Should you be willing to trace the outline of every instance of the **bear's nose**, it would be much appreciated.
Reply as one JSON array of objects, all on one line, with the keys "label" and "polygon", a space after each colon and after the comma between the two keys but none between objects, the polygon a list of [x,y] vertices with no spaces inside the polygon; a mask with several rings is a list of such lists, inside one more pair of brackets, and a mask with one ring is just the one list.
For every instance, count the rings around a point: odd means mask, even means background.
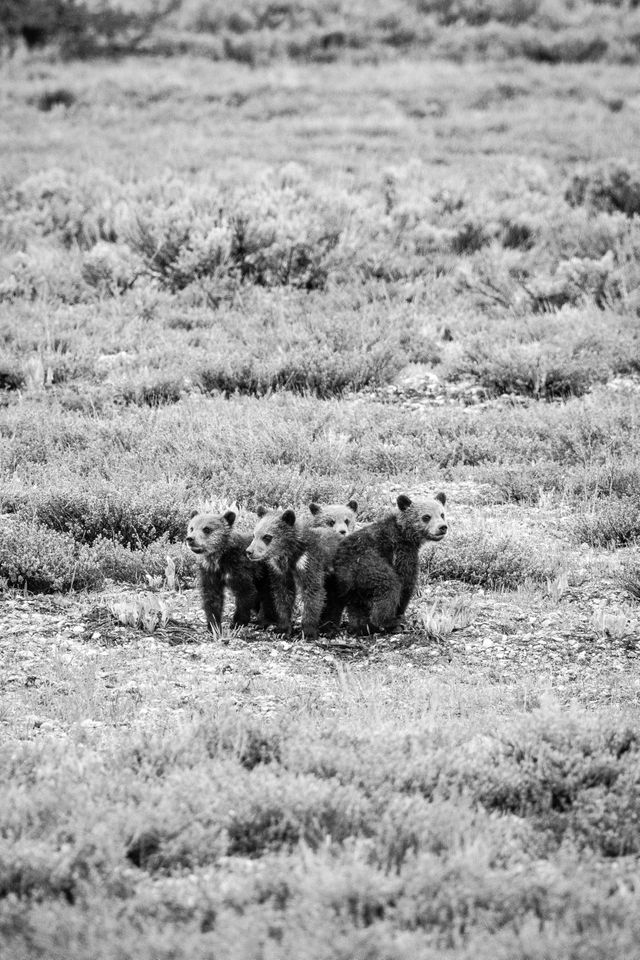
[{"label": "bear's nose", "polygon": [[448,528],[446,524],[444,524],[439,527],[439,531],[438,532],[443,535],[447,532]]},{"label": "bear's nose", "polygon": [[251,547],[246,548],[246,552],[247,556],[252,557],[253,555],[253,551]]},{"label": "bear's nose", "polygon": [[190,545],[194,543],[195,542],[195,538],[192,536],[187,536],[186,539],[186,543]]}]

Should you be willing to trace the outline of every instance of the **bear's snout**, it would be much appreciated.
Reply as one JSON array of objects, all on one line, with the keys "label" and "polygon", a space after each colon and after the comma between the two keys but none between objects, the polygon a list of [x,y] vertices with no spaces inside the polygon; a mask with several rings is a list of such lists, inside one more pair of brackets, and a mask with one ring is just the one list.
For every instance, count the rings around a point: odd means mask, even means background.
[{"label": "bear's snout", "polygon": [[190,535],[186,537],[186,543],[190,546],[195,542],[195,538],[192,536]]}]

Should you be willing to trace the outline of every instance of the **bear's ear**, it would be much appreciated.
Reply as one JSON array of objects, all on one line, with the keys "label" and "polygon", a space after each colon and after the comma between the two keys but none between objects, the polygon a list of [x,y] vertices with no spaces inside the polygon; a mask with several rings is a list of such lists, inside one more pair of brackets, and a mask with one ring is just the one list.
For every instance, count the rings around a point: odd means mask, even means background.
[{"label": "bear's ear", "polygon": [[347,506],[354,514],[357,513],[358,507],[358,503],[354,500],[350,500],[347,504]]},{"label": "bear's ear", "polygon": [[232,527],[236,519],[236,514],[234,510],[229,510],[223,514],[223,519],[225,520],[229,527]]},{"label": "bear's ear", "polygon": [[412,501],[408,496],[402,494],[397,497],[397,505],[401,511],[405,511],[411,505]]},{"label": "bear's ear", "polygon": [[197,515],[199,511],[196,509],[194,509],[191,513],[190,515],[190,519],[192,519]]},{"label": "bear's ear", "polygon": [[440,502],[443,506],[446,504],[446,495],[442,492],[440,492],[436,494],[435,499]]},{"label": "bear's ear", "polygon": [[263,505],[259,505],[256,510],[256,515],[260,518],[264,517],[268,511],[267,510]]},{"label": "bear's ear", "polygon": [[316,516],[320,511],[321,509],[320,505],[314,502],[313,502],[309,504],[309,509],[312,515]]},{"label": "bear's ear", "polygon": [[295,512],[291,509],[286,509],[282,515],[282,519],[287,525],[294,526],[296,519]]}]

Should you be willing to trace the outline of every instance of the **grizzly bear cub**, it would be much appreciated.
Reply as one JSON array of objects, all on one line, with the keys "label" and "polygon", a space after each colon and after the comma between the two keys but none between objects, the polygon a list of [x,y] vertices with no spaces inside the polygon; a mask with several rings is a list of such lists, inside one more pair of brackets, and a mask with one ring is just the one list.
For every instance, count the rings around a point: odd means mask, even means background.
[{"label": "grizzly bear cub", "polygon": [[307,528],[297,522],[295,512],[291,509],[267,512],[264,508],[258,508],[259,520],[255,528],[253,539],[247,549],[247,555],[253,562],[266,562],[270,569],[273,603],[280,627],[290,636],[297,588],[302,604],[302,630],[306,639],[316,639],[323,609],[326,602],[326,580],[332,568],[333,557],[342,538],[332,530]]},{"label": "grizzly bear cub", "polygon": [[428,541],[440,541],[448,531],[443,510],[446,500],[444,493],[439,493],[432,499],[411,499],[402,493],[397,499],[398,509],[341,540],[333,561],[333,573],[329,583],[327,604],[321,620],[328,626],[338,627],[343,610],[346,606],[351,628],[362,633],[391,629],[404,614],[415,589],[418,576],[420,548]]},{"label": "grizzly bear cub", "polygon": [[358,503],[354,500],[350,500],[346,505],[338,504],[327,504],[323,505],[313,502],[308,505],[312,517],[303,521],[304,525],[313,528],[328,528],[342,536],[346,536],[354,532],[356,526]]},{"label": "grizzly bear cub", "polygon": [[208,629],[213,633],[219,632],[221,627],[225,587],[229,588],[235,599],[235,610],[232,621],[233,627],[249,623],[253,612],[257,613],[262,623],[272,622],[275,618],[270,592],[269,571],[264,564],[252,564],[245,554],[251,539],[251,535],[244,535],[233,530],[237,514],[230,510],[221,515],[194,512],[188,526],[186,543],[198,558],[198,581]]}]

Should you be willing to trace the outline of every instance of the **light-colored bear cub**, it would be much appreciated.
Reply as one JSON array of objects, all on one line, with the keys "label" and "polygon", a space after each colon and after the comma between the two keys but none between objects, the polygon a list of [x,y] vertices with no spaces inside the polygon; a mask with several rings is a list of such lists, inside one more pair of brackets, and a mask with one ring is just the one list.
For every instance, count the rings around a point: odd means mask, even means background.
[{"label": "light-colored bear cub", "polygon": [[309,504],[309,510],[312,516],[304,521],[304,525],[313,528],[328,528],[342,536],[347,536],[356,530],[358,504],[355,500],[351,500],[345,505],[336,503],[332,504],[320,504],[313,502]]}]

